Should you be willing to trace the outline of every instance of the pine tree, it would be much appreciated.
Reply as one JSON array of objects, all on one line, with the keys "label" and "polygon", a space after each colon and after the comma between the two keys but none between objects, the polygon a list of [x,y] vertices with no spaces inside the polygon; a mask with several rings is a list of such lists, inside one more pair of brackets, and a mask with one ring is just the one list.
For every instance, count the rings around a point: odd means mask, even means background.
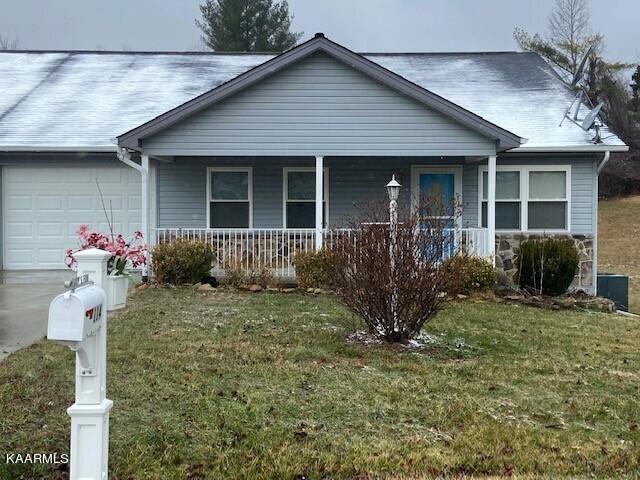
[{"label": "pine tree", "polygon": [[207,0],[201,7],[202,21],[196,20],[197,25],[203,33],[202,38],[207,47],[215,51],[264,52],[281,52],[294,46],[303,34],[291,31],[291,22],[293,17],[289,12],[288,2],[284,0],[276,3],[272,0]]}]

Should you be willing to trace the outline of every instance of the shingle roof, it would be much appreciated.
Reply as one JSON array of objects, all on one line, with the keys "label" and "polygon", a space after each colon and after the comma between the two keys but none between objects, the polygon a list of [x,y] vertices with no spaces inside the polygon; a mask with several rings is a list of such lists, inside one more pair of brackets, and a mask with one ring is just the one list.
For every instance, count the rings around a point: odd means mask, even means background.
[{"label": "shingle roof", "polygon": [[[122,52],[4,52],[0,54],[0,149],[87,149],[114,148],[111,139],[203,93],[272,58],[269,54],[161,53]],[[367,58],[501,127],[527,139],[526,148],[583,148],[592,145],[591,135],[567,120],[559,127],[563,113],[574,97],[551,69],[538,55],[528,53],[502,52],[498,53],[458,53],[364,54]],[[605,128],[601,132],[606,145],[624,145]]]}]

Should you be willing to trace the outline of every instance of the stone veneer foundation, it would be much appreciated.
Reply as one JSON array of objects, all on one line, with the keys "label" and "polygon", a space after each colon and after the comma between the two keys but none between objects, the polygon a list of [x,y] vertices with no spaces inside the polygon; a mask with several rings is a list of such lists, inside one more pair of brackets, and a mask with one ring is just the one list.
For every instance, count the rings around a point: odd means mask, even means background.
[{"label": "stone veneer foundation", "polygon": [[[496,265],[500,281],[506,284],[514,284],[517,280],[517,265],[516,261],[519,254],[519,248],[521,242],[530,238],[542,238],[544,235],[534,234],[496,234]],[[593,238],[589,235],[557,235],[547,234],[543,237],[569,238],[573,240],[579,252],[579,267],[571,287],[576,290],[593,291],[594,286],[593,271]]]}]

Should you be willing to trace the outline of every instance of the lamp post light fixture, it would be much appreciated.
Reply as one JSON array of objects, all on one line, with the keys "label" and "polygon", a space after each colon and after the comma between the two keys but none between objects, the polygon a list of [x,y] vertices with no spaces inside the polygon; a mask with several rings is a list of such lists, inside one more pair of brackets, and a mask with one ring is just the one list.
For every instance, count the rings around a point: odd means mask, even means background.
[{"label": "lamp post light fixture", "polygon": [[399,197],[400,189],[402,186],[396,179],[394,173],[390,182],[386,186],[386,187],[390,202],[390,224],[392,233],[394,232],[397,222],[397,201]]},{"label": "lamp post light fixture", "polygon": [[391,308],[394,325],[394,331],[398,331],[398,301],[397,288],[395,280],[396,271],[395,252],[397,241],[397,225],[398,221],[397,204],[401,185],[396,179],[394,173],[391,180],[386,186],[390,202],[389,204],[390,224],[390,243],[389,247],[391,279],[392,290],[391,297]]},{"label": "lamp post light fixture", "polygon": [[397,201],[399,196],[400,189],[402,186],[396,179],[394,173],[391,180],[386,186],[389,198],[392,201]]}]

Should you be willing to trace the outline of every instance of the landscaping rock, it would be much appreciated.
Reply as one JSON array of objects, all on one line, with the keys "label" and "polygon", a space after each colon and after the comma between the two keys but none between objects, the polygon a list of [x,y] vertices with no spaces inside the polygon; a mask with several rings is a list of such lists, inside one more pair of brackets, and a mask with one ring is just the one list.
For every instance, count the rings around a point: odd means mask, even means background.
[{"label": "landscaping rock", "polygon": [[148,287],[149,289],[149,284],[145,282],[140,284],[136,287],[136,291],[140,292],[146,290]]},{"label": "landscaping rock", "polygon": [[211,286],[210,284],[206,283],[205,284],[201,284],[198,288],[197,286],[197,291],[206,293],[211,292],[215,292],[217,289]]},{"label": "landscaping rock", "polygon": [[283,288],[279,290],[281,291],[279,292],[286,293],[293,293],[297,290],[294,288]]},{"label": "landscaping rock", "polygon": [[612,313],[616,311],[615,303],[607,298],[599,297],[585,297],[576,299],[576,306],[583,308],[592,310],[596,310],[605,312]]},{"label": "landscaping rock", "polygon": [[267,287],[266,290],[268,292],[279,292],[282,290],[276,287]]},{"label": "landscaping rock", "polygon": [[561,308],[568,309],[574,308],[576,304],[576,300],[572,297],[569,296],[565,297],[557,297],[553,299],[554,304]]},{"label": "landscaping rock", "polygon": [[249,291],[253,293],[257,293],[263,290],[263,287],[259,285],[255,284],[253,284],[249,286]]},{"label": "landscaping rock", "polygon": [[309,293],[314,293],[315,289],[313,288],[307,288],[306,292]]},{"label": "landscaping rock", "polygon": [[324,294],[325,292],[324,290],[319,288],[315,288],[313,292],[315,294]]},{"label": "landscaping rock", "polygon": [[202,284],[203,283],[199,282],[194,285],[193,284],[193,288],[198,289]]}]

